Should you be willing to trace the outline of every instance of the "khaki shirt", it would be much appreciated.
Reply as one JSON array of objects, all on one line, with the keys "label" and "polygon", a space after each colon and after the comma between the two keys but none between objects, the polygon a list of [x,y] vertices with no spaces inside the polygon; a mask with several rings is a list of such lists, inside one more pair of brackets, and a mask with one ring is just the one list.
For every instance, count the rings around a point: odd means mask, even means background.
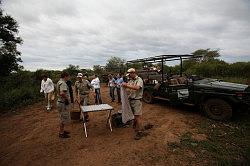
[{"label": "khaki shirt", "polygon": [[142,99],[143,95],[143,81],[140,77],[136,76],[135,80],[131,79],[128,83],[130,85],[134,85],[132,86],[136,85],[140,87],[140,89],[138,90],[128,89],[128,97],[131,99]]},{"label": "khaki shirt", "polygon": [[88,95],[90,92],[90,90],[92,87],[89,81],[84,79],[83,78],[82,82],[76,81],[75,84],[76,91],[79,92],[80,95]]},{"label": "khaki shirt", "polygon": [[57,86],[56,86],[58,94],[58,100],[59,102],[63,102],[66,100],[59,94],[64,91],[65,92],[66,90],[66,95],[69,96],[69,89],[66,83],[63,79],[61,79],[57,82]]}]

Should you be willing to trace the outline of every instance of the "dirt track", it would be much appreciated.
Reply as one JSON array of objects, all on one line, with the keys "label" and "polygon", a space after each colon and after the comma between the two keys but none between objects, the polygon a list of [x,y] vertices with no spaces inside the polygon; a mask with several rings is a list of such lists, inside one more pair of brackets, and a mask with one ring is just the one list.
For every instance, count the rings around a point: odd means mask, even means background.
[{"label": "dirt track", "polygon": [[[180,108],[172,107],[162,101],[151,105],[143,103],[143,113],[144,123],[150,122],[155,126],[149,130],[150,135],[142,139],[137,141],[133,139],[133,128],[115,128],[111,133],[105,123],[107,114],[104,112],[94,113],[90,114],[90,121],[88,125],[89,133],[89,137],[85,138],[81,123],[75,122],[66,128],[71,132],[71,138],[67,139],[58,139],[58,114],[56,110],[48,113],[44,111],[44,107],[41,102],[27,107],[16,113],[1,116],[0,127],[1,134],[0,141],[0,165],[191,165],[205,165],[206,161],[199,162],[192,159],[195,155],[190,153],[190,158],[188,159],[176,154],[172,153],[167,144],[169,142],[178,142],[180,135],[188,131],[193,133],[197,133],[196,129],[192,128],[191,124],[204,118],[202,114],[193,110],[193,107],[186,107]],[[102,87],[102,98],[104,102],[113,106],[116,112],[120,107],[116,102],[111,103],[106,87]]]}]

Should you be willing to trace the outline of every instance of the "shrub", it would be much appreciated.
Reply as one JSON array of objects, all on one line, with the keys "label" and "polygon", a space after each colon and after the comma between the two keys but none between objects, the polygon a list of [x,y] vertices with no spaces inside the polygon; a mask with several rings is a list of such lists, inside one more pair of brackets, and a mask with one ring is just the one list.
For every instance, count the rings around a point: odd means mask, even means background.
[{"label": "shrub", "polygon": [[39,101],[42,99],[42,95],[40,93],[40,80],[36,80],[36,79],[33,72],[25,71],[20,71],[16,73],[12,73],[9,77],[4,77],[0,80],[1,88],[0,86],[0,91],[2,92],[0,96],[0,108],[1,112],[9,110],[11,110]]}]

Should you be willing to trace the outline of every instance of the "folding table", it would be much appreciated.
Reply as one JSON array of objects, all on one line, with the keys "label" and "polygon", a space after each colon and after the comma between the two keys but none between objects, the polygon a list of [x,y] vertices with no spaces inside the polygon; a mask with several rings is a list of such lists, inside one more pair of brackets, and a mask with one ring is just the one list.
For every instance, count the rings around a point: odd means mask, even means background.
[{"label": "folding table", "polygon": [[[112,132],[111,117],[112,110],[113,110],[115,109],[111,106],[107,104],[99,104],[101,105],[96,105],[82,106],[80,107],[82,112],[83,113],[92,112],[107,111],[108,111],[108,117],[106,125],[107,124],[109,123],[109,127],[111,132]],[[87,137],[88,137],[87,133],[86,120],[84,119],[84,115],[83,118],[83,125],[86,138]]]}]

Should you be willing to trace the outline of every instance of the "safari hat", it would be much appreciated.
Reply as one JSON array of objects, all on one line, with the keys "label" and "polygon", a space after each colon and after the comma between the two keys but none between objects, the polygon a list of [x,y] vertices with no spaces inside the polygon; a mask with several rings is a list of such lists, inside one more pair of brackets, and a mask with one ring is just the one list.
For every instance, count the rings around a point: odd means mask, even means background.
[{"label": "safari hat", "polygon": [[131,68],[127,70],[127,72],[126,76],[129,76],[130,73],[135,73],[136,72],[134,68]]}]

